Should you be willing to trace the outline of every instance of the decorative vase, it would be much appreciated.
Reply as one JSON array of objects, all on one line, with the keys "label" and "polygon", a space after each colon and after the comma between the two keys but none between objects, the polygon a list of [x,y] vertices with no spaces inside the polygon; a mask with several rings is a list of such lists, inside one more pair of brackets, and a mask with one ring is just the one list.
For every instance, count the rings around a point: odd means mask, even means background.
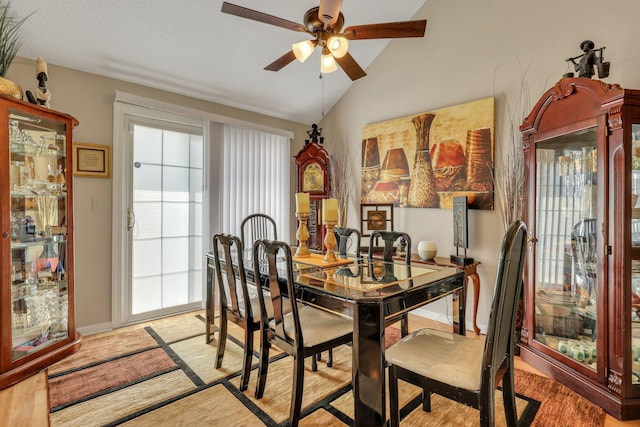
[{"label": "decorative vase", "polygon": [[415,159],[411,176],[411,183],[408,195],[408,202],[410,206],[426,208],[427,207],[438,207],[439,203],[439,197],[435,189],[435,178],[433,172],[429,150],[429,137],[431,124],[436,115],[428,113],[416,116],[412,119],[416,132],[416,146]]},{"label": "decorative vase", "polygon": [[0,77],[0,94],[10,96],[16,99],[23,100],[23,93],[21,87],[16,83],[3,77]]},{"label": "decorative vase", "polygon": [[431,241],[420,241],[418,244],[418,254],[423,261],[431,260],[436,257],[437,251],[437,247],[435,242]]},{"label": "decorative vase", "polygon": [[493,172],[491,132],[491,128],[481,128],[479,129],[468,130],[465,151],[466,165],[467,189],[473,191],[490,191],[493,186]]},{"label": "decorative vase", "polygon": [[362,170],[361,174],[362,188],[362,201],[369,201],[371,191],[380,178],[381,169],[377,138],[373,137],[362,141]]}]

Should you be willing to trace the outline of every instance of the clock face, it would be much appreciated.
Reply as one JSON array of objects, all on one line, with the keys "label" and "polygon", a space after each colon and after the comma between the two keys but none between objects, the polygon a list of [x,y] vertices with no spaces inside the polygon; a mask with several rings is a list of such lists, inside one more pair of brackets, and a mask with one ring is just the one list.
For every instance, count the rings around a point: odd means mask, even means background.
[{"label": "clock face", "polygon": [[303,175],[303,191],[323,191],[324,187],[324,174],[322,169],[319,164],[315,163],[311,163],[304,168]]}]

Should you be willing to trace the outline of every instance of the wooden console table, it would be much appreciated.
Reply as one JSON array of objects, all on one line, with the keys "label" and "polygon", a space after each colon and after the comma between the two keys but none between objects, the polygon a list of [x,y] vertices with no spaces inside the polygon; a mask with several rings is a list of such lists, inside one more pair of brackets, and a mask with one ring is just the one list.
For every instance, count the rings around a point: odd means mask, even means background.
[{"label": "wooden console table", "polygon": [[467,285],[470,280],[473,284],[474,290],[473,323],[474,332],[478,335],[480,330],[476,322],[477,312],[479,300],[480,286],[480,279],[477,270],[477,266],[481,263],[478,261],[474,261],[474,263],[462,266],[451,262],[449,258],[445,257],[436,257],[432,260],[425,261],[420,258],[417,254],[413,254],[411,258],[411,263],[418,263],[436,265],[449,267],[454,266],[463,271],[465,275],[465,294],[467,291]]}]

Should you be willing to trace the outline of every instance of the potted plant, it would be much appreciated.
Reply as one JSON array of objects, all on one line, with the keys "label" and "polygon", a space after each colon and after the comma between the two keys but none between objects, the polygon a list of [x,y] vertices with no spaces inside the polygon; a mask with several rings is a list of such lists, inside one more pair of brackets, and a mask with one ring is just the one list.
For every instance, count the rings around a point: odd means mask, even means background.
[{"label": "potted plant", "polygon": [[17,18],[10,12],[11,4],[10,0],[0,1],[0,93],[6,95],[19,99],[23,99],[23,94],[19,85],[5,78],[5,76],[13,60],[22,44],[22,40],[19,36],[19,29],[31,14],[23,18]]}]

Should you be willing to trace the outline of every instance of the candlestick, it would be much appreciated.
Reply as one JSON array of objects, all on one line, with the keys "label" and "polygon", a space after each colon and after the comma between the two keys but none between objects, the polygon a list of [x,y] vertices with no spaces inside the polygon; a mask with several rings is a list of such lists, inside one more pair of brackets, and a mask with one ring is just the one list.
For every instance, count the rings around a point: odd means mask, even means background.
[{"label": "candlestick", "polygon": [[334,227],[337,221],[331,221],[327,222],[326,218],[324,218],[326,232],[325,233],[324,244],[327,250],[323,259],[323,262],[336,262],[335,250],[337,246],[337,242],[334,231]]},{"label": "candlestick", "polygon": [[[298,228],[296,234],[296,238],[298,239],[299,243],[298,247],[296,251],[295,256],[300,257],[309,257],[310,253],[307,245],[307,241],[310,235],[309,234],[307,226],[307,222],[309,217],[309,213],[296,212],[296,216],[299,218],[299,223]],[[305,194],[303,193],[297,193],[300,194]],[[307,198],[308,200],[308,193]]]},{"label": "candlestick", "polygon": [[333,223],[333,225],[337,224],[338,214],[337,199],[333,199],[324,199],[322,202],[322,206],[323,224]]},{"label": "candlestick", "polygon": [[310,213],[310,203],[309,194],[307,193],[297,193],[295,194],[296,204],[296,211],[297,213],[308,214]]}]

